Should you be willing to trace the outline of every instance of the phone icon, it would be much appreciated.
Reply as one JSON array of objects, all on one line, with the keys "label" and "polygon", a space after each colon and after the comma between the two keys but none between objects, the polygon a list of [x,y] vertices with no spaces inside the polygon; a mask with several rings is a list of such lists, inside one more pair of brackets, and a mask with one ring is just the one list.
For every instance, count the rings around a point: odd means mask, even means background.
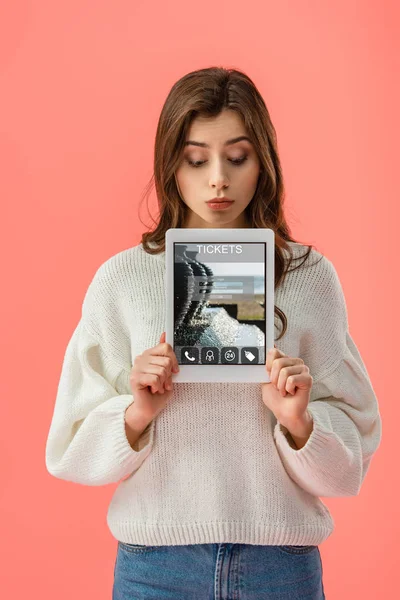
[{"label": "phone icon", "polygon": [[199,361],[199,348],[194,346],[186,346],[181,348],[180,354],[181,356],[182,364],[197,364]]},{"label": "phone icon", "polygon": [[194,357],[189,356],[189,355],[188,351],[185,351],[184,354],[186,358],[190,361],[194,361],[197,359]]}]

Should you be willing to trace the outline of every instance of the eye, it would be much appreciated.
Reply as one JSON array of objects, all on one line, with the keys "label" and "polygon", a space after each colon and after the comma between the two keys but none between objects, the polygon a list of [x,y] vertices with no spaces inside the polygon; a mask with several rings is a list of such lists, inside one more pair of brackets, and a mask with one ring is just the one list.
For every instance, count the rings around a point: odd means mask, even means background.
[{"label": "eye", "polygon": [[246,161],[247,160],[247,156],[244,156],[244,157],[237,159],[232,159],[231,162],[235,165],[240,165]]},{"label": "eye", "polygon": [[[244,163],[247,159],[249,157],[245,156],[239,159],[229,159],[235,166],[239,166]],[[191,166],[195,168],[197,168],[203,165],[206,161],[193,161],[187,160],[186,162]]]}]

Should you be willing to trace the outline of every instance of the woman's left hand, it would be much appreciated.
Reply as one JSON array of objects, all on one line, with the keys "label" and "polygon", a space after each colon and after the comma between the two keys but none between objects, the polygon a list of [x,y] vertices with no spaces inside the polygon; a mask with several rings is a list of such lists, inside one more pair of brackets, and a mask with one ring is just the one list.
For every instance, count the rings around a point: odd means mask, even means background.
[{"label": "woman's left hand", "polygon": [[302,359],[289,357],[275,347],[267,353],[266,369],[270,376],[271,382],[262,384],[262,398],[264,403],[273,413],[278,421],[285,426],[296,423],[307,418],[307,408],[309,403],[313,380],[308,368]]}]

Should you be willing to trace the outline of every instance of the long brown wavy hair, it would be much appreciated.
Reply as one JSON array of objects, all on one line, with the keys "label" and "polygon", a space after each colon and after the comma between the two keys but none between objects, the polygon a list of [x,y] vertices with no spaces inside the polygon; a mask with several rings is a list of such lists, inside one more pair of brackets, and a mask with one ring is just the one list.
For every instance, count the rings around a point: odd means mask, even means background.
[{"label": "long brown wavy hair", "polygon": [[[214,117],[226,109],[234,110],[241,115],[249,136],[258,154],[261,169],[255,194],[245,210],[246,218],[252,228],[272,228],[275,234],[275,288],[282,284],[287,273],[301,267],[310,255],[313,245],[303,244],[308,248],[305,254],[294,257],[291,246],[287,242],[299,243],[291,235],[283,211],[283,204],[285,196],[281,166],[278,154],[276,132],[263,98],[250,78],[241,71],[219,67],[211,67],[190,72],[177,81],[170,90],[159,117],[154,148],[154,172],[145,190],[142,200],[147,197],[155,184],[159,210],[159,219],[154,230],[143,233],[141,242],[144,250],[151,255],[165,251],[165,234],[167,229],[184,227],[188,208],[182,200],[176,182],[175,173],[181,161],[184,144],[191,122],[197,116]],[[282,322],[282,330],[277,340],[283,336],[287,328],[287,318],[283,311],[275,305],[274,312]],[[292,262],[299,259],[305,259],[293,269],[288,270]],[[289,255],[285,260],[284,249]]]}]

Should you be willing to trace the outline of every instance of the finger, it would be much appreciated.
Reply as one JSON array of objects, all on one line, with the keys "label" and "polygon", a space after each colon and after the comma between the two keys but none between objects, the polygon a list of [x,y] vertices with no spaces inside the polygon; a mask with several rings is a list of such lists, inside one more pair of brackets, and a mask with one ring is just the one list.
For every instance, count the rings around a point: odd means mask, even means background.
[{"label": "finger", "polygon": [[167,378],[168,378],[168,374],[164,366],[156,363],[152,362],[145,367],[143,372],[146,373],[155,375],[157,378],[157,382],[155,385],[156,391],[163,393],[164,389],[164,385]]},{"label": "finger", "polygon": [[[150,356],[158,356],[156,355],[168,356],[170,357],[174,366],[173,368],[179,370],[179,365],[175,354],[171,345],[165,342],[165,334],[163,333],[160,338],[160,342],[158,346],[149,349]],[[164,336],[164,342],[162,340]]]},{"label": "finger", "polygon": [[150,364],[154,364],[162,366],[165,368],[165,377],[164,381],[167,381],[168,378],[172,384],[172,372],[176,372],[175,370],[174,363],[171,362],[171,357],[167,357],[154,355],[151,355],[151,359],[149,363]]},{"label": "finger", "polygon": [[173,389],[172,380],[172,378],[171,377],[167,377],[164,383],[164,388],[161,393],[164,393],[164,391],[169,391]]},{"label": "finger", "polygon": [[172,365],[172,371],[177,373],[180,369],[178,361],[175,353],[172,347],[168,344],[167,343],[168,349],[168,355],[171,359]]},{"label": "finger", "polygon": [[140,388],[147,387],[145,386],[150,387],[152,393],[156,393],[159,389],[159,381],[158,376],[150,373],[141,373],[137,380],[137,384]]},{"label": "finger", "polygon": [[275,358],[272,362],[270,373],[270,379],[277,389],[278,383],[279,375],[282,368],[290,366],[297,365],[298,363],[297,359],[285,356]]},{"label": "finger", "polygon": [[293,390],[294,393],[296,387],[304,390],[312,388],[313,380],[312,376],[308,372],[304,372],[292,375],[288,378],[289,380],[286,385],[286,389]]},{"label": "finger", "polygon": [[[292,366],[285,366],[281,368],[278,377],[277,385],[276,386],[283,396],[285,396],[287,391],[289,393],[294,393],[294,388],[291,382],[293,381],[292,376],[298,374],[302,374],[303,370],[302,366],[297,364]],[[289,387],[287,382],[290,376]]]},{"label": "finger", "polygon": [[157,371],[157,374],[159,374],[160,386],[159,392],[164,394],[164,388],[170,390],[172,389],[172,373],[173,367],[171,367],[171,361],[170,357],[156,356],[152,355],[149,365],[159,366],[163,368],[163,373]]},{"label": "finger", "polygon": [[172,370],[177,373],[180,370],[178,361],[176,356],[171,345],[165,342],[166,336],[166,332],[162,332],[161,336],[160,337],[160,344],[166,345],[164,350],[165,354],[169,354],[171,357],[173,365]]},{"label": "finger", "polygon": [[270,371],[273,362],[276,358],[285,356],[285,354],[275,347],[274,348],[270,348],[267,353],[266,368],[267,371]]},{"label": "finger", "polygon": [[171,352],[170,354],[173,366],[172,369],[175,373],[179,372],[180,369],[177,357],[176,356],[175,351],[174,353],[172,346],[171,348]]}]

